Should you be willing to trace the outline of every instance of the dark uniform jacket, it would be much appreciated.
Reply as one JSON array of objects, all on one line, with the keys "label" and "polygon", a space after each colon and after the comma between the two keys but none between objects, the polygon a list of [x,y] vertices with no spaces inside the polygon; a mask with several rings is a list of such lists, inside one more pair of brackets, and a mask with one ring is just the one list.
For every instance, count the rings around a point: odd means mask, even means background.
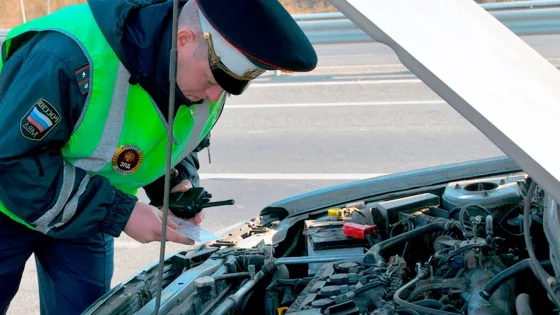
[{"label": "dark uniform jacket", "polygon": [[[45,32],[25,38],[22,42],[13,43],[19,47],[5,62],[0,75],[0,199],[14,214],[28,222],[33,222],[56,204],[62,184],[64,166],[60,150],[70,136],[74,127],[84,108],[87,92],[80,89],[78,71],[89,64],[81,48],[70,38],[58,32]],[[145,0],[123,1],[89,0],[90,5],[101,29],[112,47],[132,75],[131,83],[142,85],[156,102],[163,114],[167,119],[169,86],[169,53],[171,42],[172,1],[161,2]],[[104,177],[96,176],[91,179],[84,193],[79,197],[76,214],[67,224],[50,230],[47,234],[60,238],[71,238],[100,232],[119,237],[138,198],[119,191]],[[47,100],[60,113],[62,120],[40,141],[32,141],[22,136],[20,124],[30,109],[40,99]],[[185,179],[190,179],[197,187],[199,163],[197,153],[209,144],[208,137],[199,147],[177,166],[180,175],[172,181],[172,186]],[[164,182],[163,177],[144,188],[153,205],[162,205]],[[71,200],[85,174],[84,170],[76,169],[72,195],[66,200]],[[177,109],[180,104],[190,104],[176,88]]]}]

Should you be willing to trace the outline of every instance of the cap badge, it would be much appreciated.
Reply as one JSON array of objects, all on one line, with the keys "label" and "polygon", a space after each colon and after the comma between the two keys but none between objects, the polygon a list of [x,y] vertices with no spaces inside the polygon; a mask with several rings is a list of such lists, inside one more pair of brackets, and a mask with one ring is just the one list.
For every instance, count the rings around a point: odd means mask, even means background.
[{"label": "cap badge", "polygon": [[114,170],[119,173],[123,175],[127,175],[136,172],[142,163],[143,155],[142,151],[138,147],[131,145],[122,145],[117,149],[113,155],[112,160],[112,165]]}]

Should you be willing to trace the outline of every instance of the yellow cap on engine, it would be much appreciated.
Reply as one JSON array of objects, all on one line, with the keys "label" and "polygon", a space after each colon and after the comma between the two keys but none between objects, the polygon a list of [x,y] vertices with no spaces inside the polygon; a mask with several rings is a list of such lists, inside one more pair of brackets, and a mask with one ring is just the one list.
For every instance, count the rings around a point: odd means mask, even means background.
[{"label": "yellow cap on engine", "polygon": [[342,211],[338,208],[330,208],[332,209],[328,209],[328,215],[331,216],[336,216],[338,217],[340,215],[340,211]]}]

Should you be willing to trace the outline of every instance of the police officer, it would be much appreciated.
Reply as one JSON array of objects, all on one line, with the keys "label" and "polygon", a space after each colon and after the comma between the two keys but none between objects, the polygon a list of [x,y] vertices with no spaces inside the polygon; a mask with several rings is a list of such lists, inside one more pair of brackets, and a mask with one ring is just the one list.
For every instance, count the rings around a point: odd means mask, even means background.
[{"label": "police officer", "polygon": [[[113,239],[123,232],[139,242],[159,241],[161,233],[161,210],[153,206],[161,204],[167,140],[167,115],[169,88],[169,61],[172,33],[172,0],[89,0],[87,4],[70,6],[12,29],[1,49],[0,79],[0,314],[5,312],[18,289],[26,261],[35,253],[40,291],[41,314],[78,314],[110,289],[113,266]],[[316,66],[317,57],[309,41],[287,11],[275,0],[181,0],[177,38],[178,54],[175,117],[173,128],[174,191],[185,191],[197,183],[197,152],[207,145],[209,133],[220,116],[227,94],[239,95],[245,91],[251,81],[267,70],[310,71]],[[176,225],[169,220],[167,240],[190,245],[194,242],[175,231]],[[134,195],[143,186],[153,204],[140,203]]]}]

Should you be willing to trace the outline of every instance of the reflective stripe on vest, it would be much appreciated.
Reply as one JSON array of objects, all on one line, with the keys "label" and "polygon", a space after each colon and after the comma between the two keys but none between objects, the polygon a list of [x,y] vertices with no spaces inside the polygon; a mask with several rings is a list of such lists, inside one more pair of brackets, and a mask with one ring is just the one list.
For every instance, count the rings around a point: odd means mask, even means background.
[{"label": "reflective stripe on vest", "polygon": [[[71,166],[68,162],[64,161],[63,178],[63,183],[56,202],[54,206],[32,224],[35,225],[37,230],[46,234],[50,229],[64,225],[73,217],[76,212],[78,204],[78,200],[85,191],[90,179],[90,177],[87,173],[80,183],[77,191],[71,199],[69,200],[75,181],[75,168]],[[49,225],[60,213],[60,212],[64,210],[61,221],[53,225]]]},{"label": "reflective stripe on vest", "polygon": [[[91,156],[80,159],[73,163],[75,166],[91,172],[98,172],[111,162],[114,153],[119,146],[119,141],[123,125],[128,97],[130,73],[120,62],[115,84],[111,108],[104,126],[102,136]],[[194,125],[190,136],[182,154],[181,159],[185,158],[189,154],[197,147],[203,137],[203,132],[210,115],[210,105],[207,101],[202,104],[198,105],[195,113],[189,108],[190,113],[194,120]],[[169,126],[164,117],[159,115],[167,129]],[[157,109],[157,104],[153,104]]]},{"label": "reflective stripe on vest", "polygon": [[117,149],[123,125],[128,97],[130,73],[123,64],[119,62],[117,77],[114,89],[111,107],[108,116],[106,120],[101,138],[91,156],[77,160],[73,165],[91,172],[98,172],[111,161],[113,153]]},{"label": "reflective stripe on vest", "polygon": [[194,115],[191,108],[189,109],[192,117],[194,118],[194,124],[192,132],[187,144],[182,155],[181,159],[183,159],[195,149],[199,144],[203,135],[203,131],[209,117],[210,113],[210,105],[206,101],[202,106],[198,106],[195,114]]}]

